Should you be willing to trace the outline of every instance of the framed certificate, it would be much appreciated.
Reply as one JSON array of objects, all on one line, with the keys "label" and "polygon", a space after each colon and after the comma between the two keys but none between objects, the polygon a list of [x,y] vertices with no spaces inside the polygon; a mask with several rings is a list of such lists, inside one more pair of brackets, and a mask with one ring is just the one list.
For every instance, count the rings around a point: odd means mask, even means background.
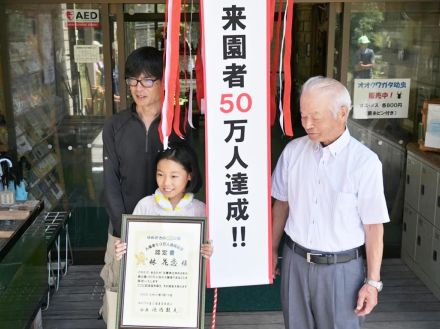
[{"label": "framed certificate", "polygon": [[123,221],[121,239],[127,243],[127,251],[122,260],[121,267],[118,300],[117,328],[187,328],[204,329],[205,271],[204,262],[200,252],[201,246],[205,239],[206,217],[170,217],[127,215],[123,215]]}]

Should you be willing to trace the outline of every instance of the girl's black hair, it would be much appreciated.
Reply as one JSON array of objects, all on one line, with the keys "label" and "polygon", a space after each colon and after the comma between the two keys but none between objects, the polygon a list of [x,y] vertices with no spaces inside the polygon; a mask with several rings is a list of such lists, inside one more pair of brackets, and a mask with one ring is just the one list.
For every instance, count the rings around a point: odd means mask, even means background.
[{"label": "girl's black hair", "polygon": [[163,73],[163,53],[155,48],[153,47],[146,46],[135,49],[127,58],[125,66],[125,77],[137,77],[144,73],[147,77],[151,77],[156,78],[161,80]]},{"label": "girl's black hair", "polygon": [[156,168],[159,161],[163,159],[166,159],[174,161],[182,165],[185,169],[191,176],[191,180],[189,180],[185,190],[185,192],[197,193],[202,186],[202,179],[199,167],[198,162],[197,156],[195,152],[188,143],[184,142],[180,142],[172,144],[168,149],[163,151],[159,152],[156,158]]}]

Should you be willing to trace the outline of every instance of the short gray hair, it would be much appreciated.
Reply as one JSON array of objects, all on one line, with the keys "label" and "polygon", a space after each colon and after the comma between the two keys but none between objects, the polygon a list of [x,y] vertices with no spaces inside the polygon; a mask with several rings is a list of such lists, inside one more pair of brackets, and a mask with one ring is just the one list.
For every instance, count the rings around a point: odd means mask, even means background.
[{"label": "short gray hair", "polygon": [[346,87],[340,82],[334,79],[326,77],[320,76],[316,76],[308,79],[303,85],[301,91],[301,95],[307,92],[314,91],[318,91],[318,96],[321,94],[331,94],[332,98],[332,103],[329,109],[333,114],[336,118],[336,116],[342,107],[346,107],[348,111],[347,110],[347,115],[351,108],[351,98],[349,93]]}]

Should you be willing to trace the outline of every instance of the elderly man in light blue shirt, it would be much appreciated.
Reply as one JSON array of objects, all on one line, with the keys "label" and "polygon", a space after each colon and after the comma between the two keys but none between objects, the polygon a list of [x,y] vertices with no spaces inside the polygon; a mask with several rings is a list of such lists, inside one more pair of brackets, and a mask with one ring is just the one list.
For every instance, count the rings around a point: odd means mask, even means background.
[{"label": "elderly man in light blue shirt", "polygon": [[[370,313],[378,302],[378,294],[382,287],[380,272],[383,249],[383,224],[389,220],[383,189],[382,166],[376,154],[350,136],[346,123],[351,105],[350,95],[344,85],[333,79],[314,76],[303,85],[300,101],[301,120],[307,136],[293,140],[283,150],[272,176],[272,195],[274,199],[272,212],[273,222],[273,269],[276,274],[279,243],[284,232],[286,233],[286,243],[283,249],[281,295],[286,329],[324,329],[328,328],[353,329],[361,327],[364,316]],[[363,257],[366,257],[366,272]]]}]

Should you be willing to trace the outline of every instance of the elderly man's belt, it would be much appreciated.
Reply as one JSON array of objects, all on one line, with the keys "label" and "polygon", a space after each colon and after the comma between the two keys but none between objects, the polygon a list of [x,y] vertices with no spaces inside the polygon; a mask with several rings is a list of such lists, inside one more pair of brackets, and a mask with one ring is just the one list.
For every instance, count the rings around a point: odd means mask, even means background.
[{"label": "elderly man's belt", "polygon": [[327,264],[327,265],[339,263],[345,263],[358,258],[362,257],[364,253],[364,245],[353,249],[334,253],[320,252],[315,252],[309,249],[303,247],[291,240],[290,236],[286,236],[286,242],[287,246],[291,249],[297,254],[301,256],[307,260],[307,262],[315,264]]}]

